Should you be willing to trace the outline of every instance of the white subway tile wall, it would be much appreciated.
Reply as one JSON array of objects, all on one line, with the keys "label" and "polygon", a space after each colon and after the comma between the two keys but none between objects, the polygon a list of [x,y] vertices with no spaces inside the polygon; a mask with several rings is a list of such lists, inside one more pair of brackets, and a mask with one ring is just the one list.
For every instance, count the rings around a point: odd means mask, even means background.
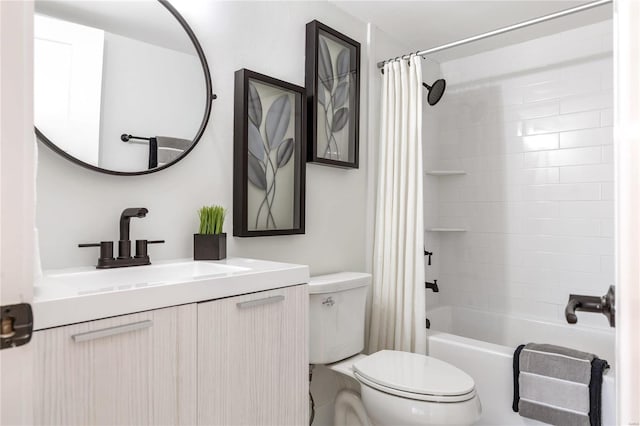
[{"label": "white subway tile wall", "polygon": [[[449,83],[447,91],[439,104],[425,109],[425,126],[431,126],[425,137],[425,165],[436,170],[466,170],[466,176],[425,177],[425,226],[466,228],[466,233],[424,233],[427,249],[437,247],[432,266],[427,268],[427,277],[438,279],[440,294],[427,293],[429,303],[460,305],[564,322],[564,308],[570,293],[602,295],[614,281],[613,263],[613,106],[612,21],[599,23],[441,64],[442,73]],[[579,317],[580,323],[600,327],[608,327],[604,316],[585,314]]]}]

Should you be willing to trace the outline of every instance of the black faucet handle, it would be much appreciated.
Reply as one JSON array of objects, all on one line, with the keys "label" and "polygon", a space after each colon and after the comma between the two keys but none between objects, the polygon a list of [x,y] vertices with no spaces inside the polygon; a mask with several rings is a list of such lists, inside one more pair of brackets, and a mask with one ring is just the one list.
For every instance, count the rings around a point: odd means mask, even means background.
[{"label": "black faucet handle", "polygon": [[148,253],[147,248],[148,244],[156,244],[163,243],[166,241],[162,240],[136,240],[136,253],[135,258],[148,258]]},{"label": "black faucet handle", "polygon": [[593,296],[570,294],[568,302],[565,308],[565,317],[568,323],[573,324],[577,323],[578,317],[577,319],[576,311],[580,311],[604,314],[607,318],[611,327],[615,327],[615,290],[614,286],[610,286],[607,294],[601,297]]},{"label": "black faucet handle", "polygon": [[576,310],[577,309],[581,302],[580,302],[576,299],[570,299],[565,308],[565,315],[566,321],[570,324],[576,324],[578,320],[576,313],[575,314]]},{"label": "black faucet handle", "polygon": [[113,241],[102,241],[99,243],[90,243],[78,244],[78,247],[82,248],[93,247],[100,247],[100,259],[113,259]]}]

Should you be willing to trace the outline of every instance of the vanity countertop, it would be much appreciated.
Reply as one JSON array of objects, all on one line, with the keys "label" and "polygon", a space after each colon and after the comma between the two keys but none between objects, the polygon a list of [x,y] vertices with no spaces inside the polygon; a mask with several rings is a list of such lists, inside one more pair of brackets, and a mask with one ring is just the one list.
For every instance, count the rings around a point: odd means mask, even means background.
[{"label": "vanity countertop", "polygon": [[154,265],[100,270],[88,267],[44,271],[43,276],[35,283],[33,304],[34,330],[38,330],[114,316],[184,304],[193,303],[307,283],[309,279],[309,266],[242,258],[230,258],[219,261],[195,261],[188,259],[154,262]]}]

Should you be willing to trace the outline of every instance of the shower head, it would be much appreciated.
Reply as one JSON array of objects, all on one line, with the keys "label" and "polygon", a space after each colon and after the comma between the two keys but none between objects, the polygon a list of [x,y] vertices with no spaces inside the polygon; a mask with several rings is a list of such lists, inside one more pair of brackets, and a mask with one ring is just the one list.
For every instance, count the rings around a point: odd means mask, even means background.
[{"label": "shower head", "polygon": [[443,79],[438,79],[430,86],[423,82],[423,86],[428,89],[428,96],[427,98],[429,105],[433,106],[438,103],[444,93],[446,86],[446,81]]}]

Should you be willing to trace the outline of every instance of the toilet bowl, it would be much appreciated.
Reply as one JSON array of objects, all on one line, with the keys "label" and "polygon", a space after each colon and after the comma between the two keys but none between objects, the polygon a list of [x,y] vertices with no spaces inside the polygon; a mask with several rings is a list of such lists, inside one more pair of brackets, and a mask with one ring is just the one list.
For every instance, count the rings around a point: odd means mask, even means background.
[{"label": "toilet bowl", "polygon": [[361,384],[361,395],[364,407],[373,424],[381,426],[386,425],[424,425],[471,424],[477,420],[481,412],[480,400],[477,396],[473,379],[461,370],[445,362],[428,356],[406,352],[382,350],[354,363],[354,376]]},{"label": "toilet bowl", "polygon": [[397,351],[383,350],[368,356],[360,355],[326,366],[337,373],[354,379],[361,385],[359,394],[351,390],[341,390],[336,398],[334,422],[336,426],[456,425],[469,425],[477,421],[481,413],[481,404],[472,378],[461,370],[443,361],[423,355]]},{"label": "toilet bowl", "polygon": [[342,273],[312,277],[310,284],[310,364],[324,364],[336,373],[355,379],[360,384],[360,394],[350,390],[341,390],[336,397],[334,420],[335,426],[357,425],[368,426],[429,425],[471,425],[479,419],[481,412],[480,400],[476,392],[474,380],[463,371],[443,361],[424,355],[399,351],[383,350],[367,356],[358,353],[364,348],[364,320],[366,296],[371,277],[368,273]]},{"label": "toilet bowl", "polygon": [[342,390],[337,393],[334,405],[334,426],[371,426],[369,419],[359,394],[351,390]]}]

